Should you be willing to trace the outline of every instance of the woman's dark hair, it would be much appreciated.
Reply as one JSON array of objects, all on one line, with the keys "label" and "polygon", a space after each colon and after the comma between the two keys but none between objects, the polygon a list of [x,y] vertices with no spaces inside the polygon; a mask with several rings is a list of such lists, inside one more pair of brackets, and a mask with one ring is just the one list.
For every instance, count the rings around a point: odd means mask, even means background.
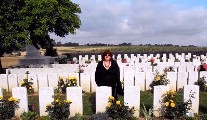
[{"label": "woman's dark hair", "polygon": [[109,50],[105,50],[102,55],[102,60],[105,60],[105,57],[108,53],[111,58],[112,61],[112,56],[113,56],[111,51]]}]

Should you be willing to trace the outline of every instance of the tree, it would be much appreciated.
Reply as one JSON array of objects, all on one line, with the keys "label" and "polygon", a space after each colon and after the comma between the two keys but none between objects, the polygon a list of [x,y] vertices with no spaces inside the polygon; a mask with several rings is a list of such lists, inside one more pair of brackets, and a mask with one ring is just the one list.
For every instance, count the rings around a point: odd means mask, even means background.
[{"label": "tree", "polygon": [[33,44],[36,48],[40,48],[50,49],[53,45],[54,40],[50,38],[50,33],[55,33],[57,36],[64,37],[69,34],[75,34],[76,29],[80,28],[81,23],[80,19],[78,15],[81,11],[79,5],[74,3],[69,0],[1,0],[0,3],[0,46],[0,58],[6,52],[11,52],[16,49],[23,47],[27,44]]}]

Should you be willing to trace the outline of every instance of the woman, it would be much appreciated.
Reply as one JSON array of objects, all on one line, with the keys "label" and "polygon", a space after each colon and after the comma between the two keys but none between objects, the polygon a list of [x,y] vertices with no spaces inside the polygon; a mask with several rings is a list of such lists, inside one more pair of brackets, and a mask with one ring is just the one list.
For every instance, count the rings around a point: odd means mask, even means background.
[{"label": "woman", "polygon": [[116,100],[117,98],[117,94],[121,95],[125,94],[123,92],[122,86],[121,88],[120,76],[120,72],[119,67],[117,63],[117,62],[112,59],[112,54],[109,50],[105,50],[103,54],[102,55],[102,61],[99,62],[96,68],[95,77],[95,79],[97,86],[108,86],[112,87],[112,96],[114,96]]}]

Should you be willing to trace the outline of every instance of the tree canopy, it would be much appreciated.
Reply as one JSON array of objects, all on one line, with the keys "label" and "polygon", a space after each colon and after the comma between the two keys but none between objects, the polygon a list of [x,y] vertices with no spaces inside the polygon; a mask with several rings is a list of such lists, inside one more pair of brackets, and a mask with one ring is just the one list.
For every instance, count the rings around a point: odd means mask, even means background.
[{"label": "tree canopy", "polygon": [[48,48],[52,46],[54,40],[50,38],[50,33],[54,33],[58,36],[63,37],[69,34],[75,34],[76,29],[80,28],[81,24],[81,21],[78,14],[80,14],[81,10],[78,4],[74,3],[69,0],[1,0],[0,3],[0,57],[6,52],[10,52],[26,46],[24,45],[29,44],[33,44],[37,48]]}]

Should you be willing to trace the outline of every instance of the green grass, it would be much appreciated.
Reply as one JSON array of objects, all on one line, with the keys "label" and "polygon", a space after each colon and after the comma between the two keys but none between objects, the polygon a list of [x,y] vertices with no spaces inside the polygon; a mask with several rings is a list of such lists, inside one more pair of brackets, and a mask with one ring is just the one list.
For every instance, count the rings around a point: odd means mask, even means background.
[{"label": "green grass", "polygon": [[[83,115],[86,116],[90,116],[96,113],[95,110],[96,110],[95,101],[96,103],[95,97],[95,93],[83,93]],[[140,106],[143,107],[143,105],[145,106],[147,110],[151,108],[152,108],[153,102],[153,94],[151,92],[147,91],[143,92],[141,90],[140,97]],[[199,105],[199,114],[207,114],[207,101],[206,103],[207,93],[205,92],[200,92]],[[29,104],[34,104],[36,107],[36,112],[39,113],[39,96],[37,95],[29,95],[28,98]],[[66,96],[62,94],[55,94],[54,98],[57,98],[61,100],[65,100],[66,98]],[[176,96],[176,98],[180,103],[183,99],[183,95],[182,93],[178,93]],[[123,105],[124,101],[124,97],[122,96],[118,96],[118,98],[121,102]]]}]

